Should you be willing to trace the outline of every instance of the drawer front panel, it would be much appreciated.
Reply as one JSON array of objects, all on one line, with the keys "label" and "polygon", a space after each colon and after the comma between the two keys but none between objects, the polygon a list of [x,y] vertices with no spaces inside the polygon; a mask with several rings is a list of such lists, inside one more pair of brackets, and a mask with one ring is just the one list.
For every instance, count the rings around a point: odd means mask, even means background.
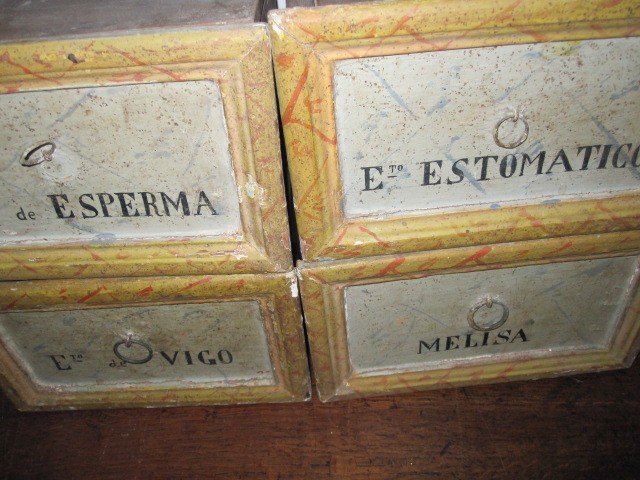
[{"label": "drawer front panel", "polygon": [[511,204],[552,203],[567,199],[604,196],[640,188],[640,140],[637,135],[640,130],[638,78],[640,74],[639,37],[474,48],[336,61],[333,80],[338,151],[344,199],[344,215],[348,218],[381,214],[400,215],[412,212],[457,210],[475,208],[498,208]]},{"label": "drawer front panel", "polygon": [[77,241],[96,242],[138,239],[150,240],[162,238],[234,236],[240,231],[240,213],[219,84],[212,81],[187,81],[16,93],[0,95],[0,192],[1,210],[0,244],[46,244]]},{"label": "drawer front panel", "polygon": [[96,391],[140,385],[156,385],[168,388],[206,385],[212,387],[239,384],[252,386],[271,385],[275,382],[259,305],[256,301],[132,307],[48,312],[34,312],[4,313],[0,315],[0,335],[17,362],[25,368],[34,384],[42,388],[55,388],[59,391]]},{"label": "drawer front panel", "polygon": [[631,286],[637,273],[638,256],[528,266],[454,274],[436,275],[423,278],[346,287],[344,294],[346,324],[350,362],[355,373],[362,375],[389,373],[396,371],[427,371],[474,360],[487,363],[538,356],[550,356],[570,352],[607,349],[628,303]]}]

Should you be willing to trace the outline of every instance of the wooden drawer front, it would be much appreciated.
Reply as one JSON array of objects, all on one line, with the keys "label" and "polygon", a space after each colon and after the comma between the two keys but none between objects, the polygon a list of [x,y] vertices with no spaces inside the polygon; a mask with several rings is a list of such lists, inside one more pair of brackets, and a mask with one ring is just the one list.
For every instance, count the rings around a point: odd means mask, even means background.
[{"label": "wooden drawer front", "polygon": [[454,274],[347,287],[344,292],[346,327],[352,368],[355,374],[366,375],[390,374],[398,369],[428,371],[475,360],[495,362],[580,351],[606,349],[625,309],[638,264],[637,256],[527,266]]},{"label": "wooden drawer front", "polygon": [[[0,253],[0,278],[12,280],[54,278],[207,273],[211,274],[281,272],[292,269],[271,59],[266,27],[259,25],[238,25],[229,28],[211,27],[134,35],[128,34],[64,40],[27,42],[3,45],[0,74]],[[258,76],[262,82],[249,81]]]},{"label": "wooden drawer front", "polygon": [[94,243],[109,241],[151,240],[192,237],[238,236],[241,232],[238,190],[233,173],[220,89],[217,83],[209,81],[188,81],[17,93],[0,96],[0,156],[4,173],[0,182],[0,200],[3,206],[2,229],[0,239],[1,244],[51,244],[75,242]]},{"label": "wooden drawer front", "polygon": [[308,261],[422,251],[439,248],[572,235],[582,232],[620,231],[640,228],[637,212],[640,207],[640,142],[636,137],[640,128],[638,79],[640,72],[638,25],[640,12],[637,2],[623,1],[605,10],[598,1],[536,1],[517,4],[507,1],[471,3],[456,0],[431,2],[386,2],[380,5],[355,4],[272,12],[270,17],[278,87],[303,256]]},{"label": "wooden drawer front", "polygon": [[[78,300],[101,308],[75,308],[64,300],[58,306],[46,300],[48,285],[34,285],[24,290],[38,310],[27,310],[22,297],[6,290],[7,298],[19,299],[0,313],[0,358],[7,373],[7,388],[16,398],[19,405],[29,408],[111,407],[125,405],[149,405],[304,400],[308,389],[300,313],[296,297],[291,297],[296,280],[290,275],[276,278],[254,278],[214,279],[215,288],[226,293],[211,296],[207,287],[190,299],[171,304],[151,302],[123,305],[114,304],[113,298],[125,298],[134,289],[144,297],[155,291],[157,283],[166,283],[177,289],[191,286],[195,280],[181,278],[127,281],[121,286],[104,284]],[[60,297],[75,297],[85,290],[63,282]],[[104,293],[113,299],[102,304],[100,298]],[[286,335],[290,345],[284,345],[280,335]]]},{"label": "wooden drawer front", "polygon": [[[544,240],[518,244],[438,251],[406,257],[383,257],[345,262],[322,262],[302,266],[302,296],[313,363],[320,395],[324,400],[349,396],[361,396],[514,379],[526,379],[578,371],[588,371],[626,366],[632,362],[638,347],[638,282],[640,259],[637,255],[638,234],[626,247],[637,249],[633,254],[585,258],[581,252],[597,250],[598,238]],[[566,250],[568,257],[557,257],[558,245]]]},{"label": "wooden drawer front", "polygon": [[338,61],[334,73],[336,130],[346,218],[383,215],[402,216],[483,208],[501,208],[513,203],[526,204],[552,203],[578,198],[599,197],[640,188],[640,142],[635,138],[640,128],[640,116],[632,113],[640,108],[640,92],[637,87],[640,74],[640,37],[486,47]]}]

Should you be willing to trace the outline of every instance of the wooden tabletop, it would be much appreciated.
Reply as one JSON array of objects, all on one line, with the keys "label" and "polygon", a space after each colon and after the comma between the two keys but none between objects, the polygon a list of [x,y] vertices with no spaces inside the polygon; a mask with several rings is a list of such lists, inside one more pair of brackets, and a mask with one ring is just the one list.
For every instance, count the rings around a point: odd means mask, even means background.
[{"label": "wooden tabletop", "polygon": [[640,361],[629,370],[588,375],[428,392],[419,394],[320,404],[317,400],[304,404],[235,406],[220,407],[37,413],[18,413],[5,398],[0,399],[0,478],[169,479],[358,479],[368,480],[387,479],[640,479]]}]

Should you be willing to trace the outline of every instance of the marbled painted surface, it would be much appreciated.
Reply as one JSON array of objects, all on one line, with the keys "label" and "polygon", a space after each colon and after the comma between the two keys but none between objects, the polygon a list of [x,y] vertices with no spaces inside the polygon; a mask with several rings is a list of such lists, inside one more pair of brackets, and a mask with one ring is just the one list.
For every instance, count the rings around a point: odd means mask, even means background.
[{"label": "marbled painted surface", "polygon": [[[217,83],[210,81],[187,81],[18,93],[0,95],[0,244],[27,243],[45,244],[72,241],[103,241],[181,237],[206,237],[235,234],[241,229],[237,187],[234,177],[220,89]],[[43,142],[53,142],[56,146],[52,160],[30,167],[22,166],[20,162],[25,153]],[[67,201],[57,196],[56,201],[63,206],[61,213],[56,212],[54,201],[47,195],[66,195]],[[179,201],[180,192],[184,192],[188,212]],[[93,210],[79,204],[82,193],[84,203],[92,205]],[[162,191],[174,204],[162,201]],[[103,197],[106,208],[100,202],[99,193],[109,193]],[[118,193],[125,193],[122,206]]]},{"label": "marbled painted surface", "polygon": [[[640,38],[557,42],[452,50],[336,61],[333,79],[337,141],[346,217],[413,212],[437,209],[451,210],[479,206],[498,208],[506,203],[529,204],[605,195],[640,188],[638,148],[640,85]],[[527,140],[514,149],[503,148],[494,143],[493,132],[498,122],[517,111],[530,127]],[[499,130],[500,137],[506,142],[517,139],[524,131],[524,123],[506,121]],[[593,146],[591,157],[585,166],[586,151],[578,147]],[[539,174],[537,157],[542,151],[546,156]],[[533,164],[524,163],[525,154]]]},{"label": "marbled painted surface", "polygon": [[[399,371],[418,371],[456,365],[466,359],[483,359],[490,363],[505,360],[511,355],[558,353],[562,351],[605,348],[610,340],[611,333],[621,318],[638,265],[638,257],[632,256],[441,275],[435,275],[423,278],[347,287],[345,291],[346,324],[350,362],[355,372],[362,375]],[[477,302],[489,296],[508,306],[509,314],[505,324],[490,332],[485,346],[484,332],[472,329],[468,322],[468,313]],[[490,311],[485,307],[478,311],[478,323],[483,315],[490,321],[500,315],[501,307],[494,304]]]},{"label": "marbled painted surface", "polygon": [[[212,385],[216,387],[273,385],[275,382],[265,333],[258,303],[254,301],[229,302],[77,310],[50,312],[7,312],[0,314],[0,337],[19,364],[25,367],[32,381],[40,387],[68,391],[85,391],[106,390],[129,385],[160,385],[164,388]],[[143,342],[151,348],[152,356],[145,364],[123,363],[114,353],[114,343],[129,338]],[[147,356],[147,350],[140,345],[120,346],[118,351],[127,358],[140,361]]]}]

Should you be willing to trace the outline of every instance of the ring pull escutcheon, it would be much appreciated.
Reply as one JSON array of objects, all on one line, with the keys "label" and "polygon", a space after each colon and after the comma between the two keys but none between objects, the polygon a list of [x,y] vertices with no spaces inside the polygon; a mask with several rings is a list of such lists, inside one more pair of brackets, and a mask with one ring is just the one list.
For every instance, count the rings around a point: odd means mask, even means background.
[{"label": "ring pull escutcheon", "polygon": [[[507,320],[509,316],[509,309],[505,304],[491,297],[487,297],[474,305],[470,310],[467,317],[470,327],[476,330],[485,332],[493,330],[503,325]],[[475,317],[478,311],[484,308],[492,309],[495,306],[500,307],[502,311],[500,317],[491,323],[482,325],[477,322]]]}]

